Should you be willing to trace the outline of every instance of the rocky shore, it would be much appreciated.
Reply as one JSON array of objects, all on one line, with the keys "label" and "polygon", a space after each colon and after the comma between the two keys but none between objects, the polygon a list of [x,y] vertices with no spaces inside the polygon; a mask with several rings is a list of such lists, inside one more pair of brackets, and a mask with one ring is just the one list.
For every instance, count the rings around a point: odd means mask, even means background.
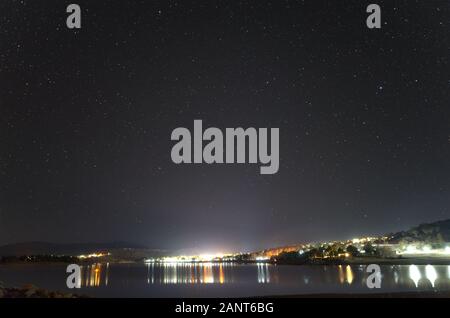
[{"label": "rocky shore", "polygon": [[0,282],[0,298],[88,298],[85,296],[69,293],[65,293],[57,291],[50,291],[43,289],[37,287],[31,284],[25,285],[19,288],[5,288]]}]

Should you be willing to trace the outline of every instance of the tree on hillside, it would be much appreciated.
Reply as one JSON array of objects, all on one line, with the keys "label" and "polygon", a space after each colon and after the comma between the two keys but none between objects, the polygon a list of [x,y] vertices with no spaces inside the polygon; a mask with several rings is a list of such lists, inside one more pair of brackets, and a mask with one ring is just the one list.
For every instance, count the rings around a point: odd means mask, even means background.
[{"label": "tree on hillside", "polygon": [[353,257],[357,256],[359,255],[359,251],[358,250],[355,246],[351,245],[348,245],[346,249],[347,253],[348,253]]},{"label": "tree on hillside", "polygon": [[365,244],[363,249],[364,249],[366,255],[374,255],[375,253],[375,249],[371,243],[369,242]]}]

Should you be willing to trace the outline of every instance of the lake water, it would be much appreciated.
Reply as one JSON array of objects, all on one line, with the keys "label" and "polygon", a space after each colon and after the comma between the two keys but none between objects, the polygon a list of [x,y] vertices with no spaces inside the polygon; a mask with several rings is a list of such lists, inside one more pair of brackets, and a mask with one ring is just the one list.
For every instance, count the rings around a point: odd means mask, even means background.
[{"label": "lake water", "polygon": [[[450,266],[443,265],[431,266],[399,265],[381,266],[382,288],[371,290],[366,286],[366,266],[357,265],[299,266],[259,264],[150,264],[139,263],[135,264],[97,264],[82,267],[82,288],[77,293],[100,297],[232,297],[326,293],[360,293],[406,291],[450,291]],[[71,292],[66,286],[66,265],[28,264],[24,265],[0,265],[0,280],[7,286],[20,286],[30,283],[43,288]]]}]

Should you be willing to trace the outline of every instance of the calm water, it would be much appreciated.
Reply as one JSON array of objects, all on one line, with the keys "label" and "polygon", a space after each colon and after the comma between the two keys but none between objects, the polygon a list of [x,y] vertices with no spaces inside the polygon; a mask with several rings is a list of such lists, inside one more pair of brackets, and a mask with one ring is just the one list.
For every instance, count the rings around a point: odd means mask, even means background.
[{"label": "calm water", "polygon": [[[76,292],[92,296],[107,297],[230,297],[325,293],[367,293],[374,292],[366,287],[367,274],[364,266],[292,266],[260,264],[245,265],[231,264],[145,264],[100,264],[82,267],[82,288]],[[382,266],[382,288],[376,292],[431,290],[450,291],[450,266],[434,266],[396,265],[394,266]],[[0,280],[7,286],[20,286],[28,283],[54,290],[69,291],[65,284],[66,278],[65,265],[0,265]]]}]

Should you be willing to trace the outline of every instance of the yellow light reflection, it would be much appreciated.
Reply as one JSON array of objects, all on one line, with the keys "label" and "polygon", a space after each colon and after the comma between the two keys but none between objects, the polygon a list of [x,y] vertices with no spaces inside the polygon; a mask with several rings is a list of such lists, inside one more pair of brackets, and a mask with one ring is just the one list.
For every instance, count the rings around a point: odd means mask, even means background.
[{"label": "yellow light reflection", "polygon": [[347,264],[346,269],[346,279],[348,283],[348,284],[352,284],[352,283],[354,279],[353,271],[352,270],[349,264],[348,266]]},{"label": "yellow light reflection", "polygon": [[[83,274],[86,276],[81,278],[82,284],[82,286],[87,287],[97,287],[101,285],[102,281],[102,264],[91,264],[93,265],[88,265],[85,269],[82,265],[81,270],[82,276]],[[105,277],[105,285],[109,284],[108,283],[108,271],[109,265],[107,265],[107,271]]]},{"label": "yellow light reflection", "polygon": [[222,284],[226,281],[225,280],[224,272],[222,264],[220,264],[219,267],[219,283]]},{"label": "yellow light reflection", "polygon": [[342,268],[342,265],[340,265],[338,266],[339,276],[339,281],[342,285],[345,281],[345,275]]},{"label": "yellow light reflection", "polygon": [[214,283],[214,277],[212,269],[212,265],[210,263],[207,263],[203,264],[203,283],[210,284],[210,283]]}]

